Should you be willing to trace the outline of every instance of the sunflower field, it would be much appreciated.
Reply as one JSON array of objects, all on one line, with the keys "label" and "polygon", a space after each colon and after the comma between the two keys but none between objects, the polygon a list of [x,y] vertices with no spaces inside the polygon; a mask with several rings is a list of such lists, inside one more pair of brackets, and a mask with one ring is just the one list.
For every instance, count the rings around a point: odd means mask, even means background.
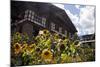
[{"label": "sunflower field", "polygon": [[66,38],[62,38],[56,33],[52,33],[52,34],[47,30],[40,30],[37,36],[30,37],[32,38],[30,40],[29,36],[25,33],[21,33],[17,32],[13,33],[13,35],[11,37],[11,65],[14,66],[30,65],[34,65],[49,64],[67,63],[81,62],[88,61],[93,61],[94,59],[93,49],[89,48],[85,49],[80,47],[80,46],[77,40],[75,39],[77,38],[76,34],[75,34],[73,39],[75,40],[70,39],[69,36],[64,37]]}]

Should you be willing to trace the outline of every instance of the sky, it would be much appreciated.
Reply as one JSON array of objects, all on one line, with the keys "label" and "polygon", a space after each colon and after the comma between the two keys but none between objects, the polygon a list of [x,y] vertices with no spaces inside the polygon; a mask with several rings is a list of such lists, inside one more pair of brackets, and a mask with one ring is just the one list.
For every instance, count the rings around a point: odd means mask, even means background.
[{"label": "sky", "polygon": [[95,19],[95,6],[89,5],[82,5],[68,4],[52,4],[60,8],[65,10],[65,11],[68,15],[72,21],[72,22],[75,26],[78,31],[77,33],[80,37],[82,35],[93,34],[95,31],[95,22],[96,24]]}]

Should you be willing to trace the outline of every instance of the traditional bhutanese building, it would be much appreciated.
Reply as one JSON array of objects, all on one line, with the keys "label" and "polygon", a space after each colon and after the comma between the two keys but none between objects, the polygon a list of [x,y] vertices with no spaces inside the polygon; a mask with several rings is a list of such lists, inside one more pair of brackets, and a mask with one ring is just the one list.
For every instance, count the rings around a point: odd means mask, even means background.
[{"label": "traditional bhutanese building", "polygon": [[11,1],[11,33],[16,32],[18,32],[23,33],[23,32],[27,33],[30,37],[34,35],[38,34],[38,31],[43,29],[47,29],[52,32],[55,32],[62,36],[65,36],[66,34],[70,34],[71,37],[74,33],[78,32],[77,31],[74,25],[70,19],[69,17],[64,10],[50,3],[45,3],[35,2],[15,1]]}]

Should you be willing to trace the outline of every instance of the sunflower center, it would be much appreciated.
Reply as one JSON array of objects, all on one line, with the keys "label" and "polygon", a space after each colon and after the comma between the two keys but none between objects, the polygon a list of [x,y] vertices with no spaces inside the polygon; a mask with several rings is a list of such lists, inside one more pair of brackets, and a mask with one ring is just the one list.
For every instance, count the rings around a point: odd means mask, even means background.
[{"label": "sunflower center", "polygon": [[16,45],[16,49],[19,49],[19,47],[20,46]]},{"label": "sunflower center", "polygon": [[46,34],[46,31],[44,31],[44,34]]},{"label": "sunflower center", "polygon": [[47,55],[50,53],[48,52],[43,53],[46,55]]},{"label": "sunflower center", "polygon": [[36,51],[39,52],[40,50],[40,48],[37,48]]}]

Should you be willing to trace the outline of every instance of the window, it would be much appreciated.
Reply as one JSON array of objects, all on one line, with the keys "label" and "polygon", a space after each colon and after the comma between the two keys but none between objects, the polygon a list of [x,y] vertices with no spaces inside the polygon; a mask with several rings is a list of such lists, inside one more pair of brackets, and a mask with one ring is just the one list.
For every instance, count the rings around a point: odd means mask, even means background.
[{"label": "window", "polygon": [[69,38],[71,38],[71,33],[69,33]]},{"label": "window", "polygon": [[53,23],[51,23],[51,30],[55,30],[55,24]]},{"label": "window", "polygon": [[69,37],[72,38],[73,38],[73,34],[71,33],[69,33]]},{"label": "window", "polygon": [[29,20],[33,20],[34,18],[34,11],[28,10],[26,10],[25,13],[24,18],[27,18]]},{"label": "window", "polygon": [[32,15],[32,11],[31,10],[29,11],[28,20],[31,20]]},{"label": "window", "polygon": [[59,27],[59,33],[62,33],[62,27]]},{"label": "window", "polygon": [[67,31],[65,29],[65,35],[67,35]]},{"label": "window", "polygon": [[29,17],[31,17],[32,13],[31,9],[29,12]]},{"label": "window", "polygon": [[40,25],[44,27],[45,27],[46,19],[46,18],[38,16],[38,15],[33,12],[35,11],[30,10],[26,10],[25,13],[24,18],[25,18],[30,21]]},{"label": "window", "polygon": [[27,18],[28,16],[28,10],[26,10],[25,13],[24,18]]},{"label": "window", "polygon": [[45,28],[46,21],[46,18],[42,18],[42,23]]},{"label": "window", "polygon": [[32,21],[34,18],[34,10],[32,13]]}]

